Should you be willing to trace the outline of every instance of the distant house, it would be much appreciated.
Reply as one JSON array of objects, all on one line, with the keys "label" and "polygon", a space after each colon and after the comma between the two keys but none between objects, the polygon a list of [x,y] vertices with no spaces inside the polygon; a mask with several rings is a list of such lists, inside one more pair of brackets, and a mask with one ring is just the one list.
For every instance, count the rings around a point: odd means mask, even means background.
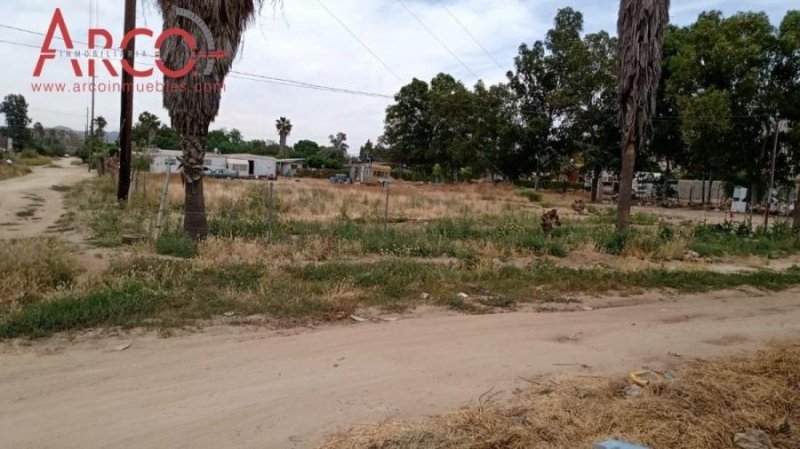
[{"label": "distant house", "polygon": [[298,170],[305,168],[305,159],[277,159],[277,169],[279,176],[292,177],[296,176]]},{"label": "distant house", "polygon": [[13,150],[13,139],[9,137],[0,136],[0,150],[6,150],[10,151]]},{"label": "distant house", "polygon": [[[267,156],[261,156],[246,154],[221,154],[209,152],[205,155],[204,165],[208,171],[222,169],[236,171],[240,177],[250,177],[260,179],[264,178],[275,179],[277,175],[277,159]],[[179,165],[178,159],[182,151],[157,149],[153,154],[150,170],[153,173],[165,173],[169,165],[172,172],[176,171]]]},{"label": "distant house", "polygon": [[350,169],[350,178],[355,182],[365,184],[378,184],[389,178],[392,170],[392,168],[388,165],[370,162],[370,163],[351,164]]}]

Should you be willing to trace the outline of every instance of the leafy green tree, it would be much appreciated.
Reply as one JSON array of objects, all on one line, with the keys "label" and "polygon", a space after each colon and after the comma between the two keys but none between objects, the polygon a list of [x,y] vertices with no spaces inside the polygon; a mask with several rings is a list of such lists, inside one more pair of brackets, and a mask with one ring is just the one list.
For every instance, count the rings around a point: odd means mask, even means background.
[{"label": "leafy green tree", "polygon": [[[719,10],[701,13],[696,22],[671,34],[676,34],[674,52],[667,61],[668,79],[665,91],[669,103],[680,108],[691,106],[694,110],[687,113],[676,111],[673,115],[680,116],[680,128],[693,127],[689,133],[682,131],[681,136],[696,135],[701,122],[706,122],[702,127],[704,133],[713,133],[713,126],[720,123],[726,131],[718,134],[719,138],[711,148],[700,150],[701,141],[693,140],[694,149],[685,153],[679,164],[689,168],[693,176],[703,176],[703,170],[699,170],[696,162],[702,154],[713,155],[713,160],[706,161],[713,173],[705,175],[718,179],[749,183],[753,189],[763,188],[768,162],[768,148],[774,122],[773,117],[778,106],[775,100],[782,96],[773,90],[776,83],[770,70],[775,64],[776,32],[765,13],[742,12],[725,19]],[[714,97],[706,97],[703,105],[696,98],[705,96],[707,92],[717,92]],[[727,107],[723,106],[719,97],[723,92],[726,97]],[[732,121],[735,126],[729,127],[727,121]],[[704,116],[697,115],[704,109]],[[721,111],[723,116],[716,115]]]},{"label": "leafy green tree", "polygon": [[132,133],[133,141],[140,147],[144,148],[152,145],[157,133],[162,125],[159,118],[146,110],[139,115],[137,123],[133,126]]},{"label": "leafy green tree", "polygon": [[151,144],[157,148],[169,150],[180,150],[180,135],[172,128],[166,125],[162,124],[155,133]]},{"label": "leafy green tree", "polygon": [[330,145],[324,155],[330,159],[344,162],[347,158],[347,152],[350,146],[346,143],[347,137],[346,133],[338,132],[337,134],[329,136]]},{"label": "leafy green tree", "polygon": [[430,119],[430,91],[427,83],[415,78],[407,85],[402,87],[395,97],[395,103],[389,106],[386,111],[384,134],[381,141],[389,147],[389,156],[391,160],[412,168],[423,169],[435,161],[432,152],[432,134],[433,126]]},{"label": "leafy green tree", "polygon": [[6,128],[5,132],[7,136],[13,139],[13,146],[15,150],[22,150],[31,142],[31,134],[27,127],[31,123],[31,119],[28,115],[28,104],[24,96],[20,94],[8,94],[0,104],[0,112],[5,115]]},{"label": "leafy green tree", "polygon": [[316,155],[320,154],[320,146],[315,142],[308,140],[301,140],[296,142],[293,148],[293,154],[295,157],[306,158]]},{"label": "leafy green tree", "polygon": [[717,147],[732,132],[731,109],[730,100],[727,92],[712,89],[703,92],[699,95],[683,99],[681,109],[682,137],[689,151],[684,167],[692,174],[703,179],[711,179],[713,175],[722,173],[725,167],[730,166],[731,161],[727,157],[728,153]]},{"label": "leafy green tree", "polygon": [[359,155],[359,160],[362,162],[367,162],[372,160],[376,155],[376,148],[370,139],[360,148]]}]

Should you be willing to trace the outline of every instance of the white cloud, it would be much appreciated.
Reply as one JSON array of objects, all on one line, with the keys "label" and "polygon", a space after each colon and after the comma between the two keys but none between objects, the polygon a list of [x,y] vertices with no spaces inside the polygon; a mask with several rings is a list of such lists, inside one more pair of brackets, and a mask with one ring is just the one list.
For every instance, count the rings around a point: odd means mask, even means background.
[{"label": "white cloud", "polygon": [[[557,9],[568,5],[562,0],[529,1],[525,0],[444,0],[447,6],[504,67],[498,68],[435,0],[405,0],[406,4],[470,69],[465,69],[406,11],[398,0],[321,0],[406,83],[414,77],[427,80],[444,70],[472,86],[476,80],[469,71],[490,82],[503,80],[520,43],[542,39]],[[243,48],[233,70],[391,95],[403,84],[365,49],[314,0],[285,0],[285,9],[274,14],[267,5],[246,34]],[[277,116],[288,116],[295,124],[292,140],[309,139],[324,142],[329,134],[345,131],[355,151],[367,138],[374,139],[381,134],[384,111],[390,100],[332,93],[229,78],[218,118],[212,127],[240,128],[247,139],[277,139],[273,124]],[[0,77],[0,94],[21,93],[28,97],[33,118],[47,126],[64,125],[83,130],[89,94],[48,94],[31,92],[32,73],[38,54],[36,49],[0,43],[5,59]],[[0,24],[45,32],[56,5],[62,9],[75,39],[85,41],[88,24],[88,0],[31,1],[7,6]],[[776,23],[788,8],[785,1],[673,0],[673,22],[690,23],[704,9],[721,9],[727,14],[744,9],[766,9]],[[571,6],[584,12],[587,31],[615,30],[617,0],[576,0]],[[99,25],[112,31],[118,40],[122,29],[122,12],[116,3],[100,2]],[[110,129],[117,129],[120,94],[97,94],[97,114],[106,116]],[[159,93],[137,94],[135,101],[136,114],[147,109],[167,121]],[[160,30],[160,18],[152,1],[139,2],[138,25]],[[0,27],[0,39],[40,46],[42,37]],[[47,65],[47,79],[53,81],[73,80],[69,66],[62,60]],[[152,43],[142,40],[138,46],[141,50]]]}]

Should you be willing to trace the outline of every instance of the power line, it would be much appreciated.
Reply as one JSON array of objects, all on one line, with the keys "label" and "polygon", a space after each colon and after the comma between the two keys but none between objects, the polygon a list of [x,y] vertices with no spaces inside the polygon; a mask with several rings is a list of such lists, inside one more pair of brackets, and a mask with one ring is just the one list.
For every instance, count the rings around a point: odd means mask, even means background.
[{"label": "power line", "polygon": [[[270,84],[280,85],[307,89],[375,98],[394,99],[393,95],[358,90],[318,84],[252,73],[236,71],[231,71],[229,76],[234,78],[255,81],[266,82]],[[4,28],[35,35],[42,36],[46,34],[35,31],[3,24],[0,24],[0,28]],[[41,50],[39,46],[19,42],[0,39],[0,43],[4,43]],[[151,66],[155,65],[137,61],[137,64]],[[87,45],[87,43],[77,41],[73,41],[80,44]],[[153,59],[154,55],[142,55]],[[56,38],[63,40],[60,36]]]},{"label": "power line", "polygon": [[382,64],[385,69],[397,79],[400,83],[404,82],[402,78],[381,58],[365,43],[337,16],[320,0],[316,0],[318,4],[346,30],[351,36],[378,61]]},{"label": "power line", "polygon": [[476,79],[481,79],[469,66],[467,66],[464,62],[443,40],[439,38],[437,34],[435,33],[408,7],[404,0],[397,0],[405,9],[444,49],[452,56]]},{"label": "power line", "polygon": [[472,40],[494,63],[497,67],[504,71],[506,70],[497,60],[485,47],[470,31],[446,5],[441,0],[437,0],[440,5],[461,28]]},{"label": "power line", "polygon": [[1,39],[0,38],[0,43],[2,43],[20,46],[32,48],[39,50],[40,50],[40,47],[35,45],[18,42]]}]

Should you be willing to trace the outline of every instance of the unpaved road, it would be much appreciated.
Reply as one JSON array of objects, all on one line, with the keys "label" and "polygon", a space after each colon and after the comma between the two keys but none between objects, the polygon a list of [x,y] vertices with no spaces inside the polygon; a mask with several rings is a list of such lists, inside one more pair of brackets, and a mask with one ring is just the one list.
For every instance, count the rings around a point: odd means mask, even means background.
[{"label": "unpaved road", "polygon": [[52,186],[68,186],[93,176],[87,171],[85,166],[76,166],[70,165],[76,158],[64,158],[55,160],[53,165],[59,167],[35,167],[32,174],[0,181],[0,238],[21,238],[32,237],[46,234],[49,228],[55,224],[64,212],[63,194],[53,189]]},{"label": "unpaved road", "polygon": [[[437,316],[383,323],[366,323],[281,334],[272,331],[221,327],[167,339],[143,333],[121,337],[79,337],[76,343],[59,337],[27,346],[0,344],[0,446],[12,448],[301,448],[314,447],[323,433],[344,425],[374,422],[390,417],[411,418],[451,410],[491,389],[507,391],[526,383],[519,377],[557,373],[620,374],[641,366],[668,368],[692,357],[708,358],[753,350],[774,339],[800,338],[800,290],[768,295],[731,292],[664,300],[653,296],[639,304],[584,312],[539,314],[524,312],[484,316]],[[126,341],[132,345],[122,352],[113,349]]]}]

